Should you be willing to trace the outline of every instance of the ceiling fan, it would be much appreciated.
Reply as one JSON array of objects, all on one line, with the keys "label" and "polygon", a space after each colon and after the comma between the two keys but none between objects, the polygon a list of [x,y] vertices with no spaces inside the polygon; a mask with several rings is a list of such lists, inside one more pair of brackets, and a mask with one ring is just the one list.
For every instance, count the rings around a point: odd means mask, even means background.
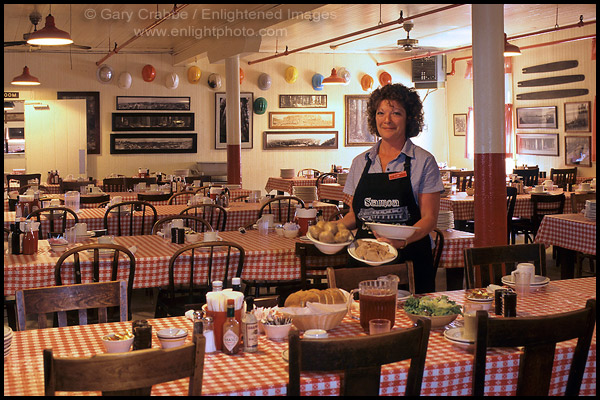
[{"label": "ceiling fan", "polygon": [[439,51],[440,49],[435,47],[431,47],[421,46],[418,45],[418,40],[409,38],[410,32],[414,26],[414,23],[411,21],[406,21],[402,24],[404,29],[407,33],[406,39],[400,39],[397,41],[397,45],[402,48],[406,52],[411,52],[414,50],[418,50],[427,52],[428,51]]},{"label": "ceiling fan", "polygon": [[[37,26],[40,22],[42,20],[42,16],[37,10],[33,10],[29,15],[29,21],[33,24],[34,28],[33,32],[37,31]],[[28,45],[27,40],[32,33],[31,32],[23,34],[23,40],[19,41],[14,41],[4,42],[4,47],[10,47],[17,46]],[[79,45],[73,43],[69,45],[74,48],[86,50],[90,50],[92,48],[89,46]],[[42,47],[35,45],[29,45],[31,48],[38,49]],[[48,47],[53,47],[51,46],[45,46]]]}]

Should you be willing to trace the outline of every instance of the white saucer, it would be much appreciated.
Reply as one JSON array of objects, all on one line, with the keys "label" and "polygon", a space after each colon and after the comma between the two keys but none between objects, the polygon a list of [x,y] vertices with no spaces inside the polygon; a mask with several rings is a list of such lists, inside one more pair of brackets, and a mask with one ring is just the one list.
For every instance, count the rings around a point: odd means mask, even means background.
[{"label": "white saucer", "polygon": [[83,238],[90,237],[94,236],[94,231],[87,231],[85,234],[81,235],[77,235],[78,238]]},{"label": "white saucer", "polygon": [[[547,285],[550,281],[550,278],[538,275],[534,275],[534,282],[531,283],[530,286],[539,287]],[[515,285],[512,275],[502,276],[501,281],[504,285],[513,286]]]},{"label": "white saucer", "polygon": [[451,328],[444,331],[444,335],[445,339],[455,344],[462,345],[471,345],[476,342],[473,340],[467,339],[463,337],[464,327],[457,327],[455,328]]},{"label": "white saucer", "polygon": [[407,300],[412,295],[409,291],[403,290],[398,290],[397,299],[398,302]]}]

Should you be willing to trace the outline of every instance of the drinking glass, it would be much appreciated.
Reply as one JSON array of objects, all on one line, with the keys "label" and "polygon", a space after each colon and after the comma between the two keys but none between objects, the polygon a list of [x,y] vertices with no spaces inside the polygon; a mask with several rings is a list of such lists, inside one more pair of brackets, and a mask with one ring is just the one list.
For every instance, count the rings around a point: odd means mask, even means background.
[{"label": "drinking glass", "polygon": [[531,278],[531,274],[529,271],[521,270],[517,270],[513,273],[515,285],[515,291],[518,296],[528,296],[530,289]]},{"label": "drinking glass", "polygon": [[369,321],[369,334],[371,335],[389,332],[391,329],[391,324],[390,320],[386,319],[373,319]]}]

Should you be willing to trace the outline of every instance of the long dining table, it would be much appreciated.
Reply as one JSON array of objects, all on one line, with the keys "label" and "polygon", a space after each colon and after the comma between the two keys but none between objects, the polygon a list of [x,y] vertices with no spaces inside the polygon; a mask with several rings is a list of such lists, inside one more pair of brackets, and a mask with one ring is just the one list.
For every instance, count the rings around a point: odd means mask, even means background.
[{"label": "long dining table", "polygon": [[[265,189],[267,193],[271,192],[272,190],[276,190],[278,194],[289,193],[290,195],[293,194],[293,190],[294,186],[315,186],[316,184],[317,178],[299,177],[289,178],[273,177],[269,177],[266,184]],[[326,183],[327,182],[331,183],[335,182],[335,178],[331,177],[327,177],[324,179]]]},{"label": "long dining table", "polygon": [[[4,396],[44,395],[43,349],[52,348],[56,357],[83,357],[104,353],[101,337],[109,333],[122,332],[132,326],[130,321],[91,325],[41,329],[14,332],[10,353],[4,363]],[[220,352],[205,355],[202,394],[243,396],[285,395],[288,378],[288,364],[283,357],[288,347],[287,341],[275,342],[260,334],[258,353],[241,353],[232,357]],[[421,391],[421,395],[434,396],[466,396],[471,394],[473,357],[473,345],[457,345],[445,339],[443,329],[434,329],[430,333]],[[596,297],[596,277],[551,282],[545,287],[517,301],[517,317],[540,316],[571,311],[584,307],[587,299]],[[488,351],[485,395],[515,396],[519,358],[522,351],[518,348],[493,348]],[[576,340],[571,340],[557,344],[549,395],[563,395]],[[301,375],[301,395],[339,395],[340,377],[338,373],[309,372]],[[380,395],[404,395],[409,360],[382,366]],[[596,336],[594,333],[579,395],[596,396]],[[152,348],[161,347],[154,333],[168,327],[184,328],[190,333],[185,342],[191,342],[192,322],[184,316],[148,320],[153,327]],[[152,386],[152,395],[187,396],[188,378]],[[346,316],[340,325],[327,333],[334,338],[365,335],[358,321]],[[394,330],[410,327],[412,323],[403,310],[397,309]],[[436,292],[435,296],[445,295],[460,304],[466,303],[464,290]],[[98,394],[97,392],[73,393],[69,395],[86,394]],[[461,316],[453,324],[461,324]]]}]

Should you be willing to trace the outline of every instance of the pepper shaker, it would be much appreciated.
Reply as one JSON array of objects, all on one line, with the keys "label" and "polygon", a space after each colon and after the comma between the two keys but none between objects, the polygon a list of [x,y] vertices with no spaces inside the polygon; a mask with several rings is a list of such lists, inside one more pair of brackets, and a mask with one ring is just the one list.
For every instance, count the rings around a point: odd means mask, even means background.
[{"label": "pepper shaker", "polygon": [[506,317],[516,317],[517,295],[516,293],[512,292],[508,292],[503,295],[503,316]]},{"label": "pepper shaker", "polygon": [[134,335],[133,348],[134,351],[144,349],[151,348],[152,336],[152,326],[145,320],[135,320],[132,324],[132,331]]}]

